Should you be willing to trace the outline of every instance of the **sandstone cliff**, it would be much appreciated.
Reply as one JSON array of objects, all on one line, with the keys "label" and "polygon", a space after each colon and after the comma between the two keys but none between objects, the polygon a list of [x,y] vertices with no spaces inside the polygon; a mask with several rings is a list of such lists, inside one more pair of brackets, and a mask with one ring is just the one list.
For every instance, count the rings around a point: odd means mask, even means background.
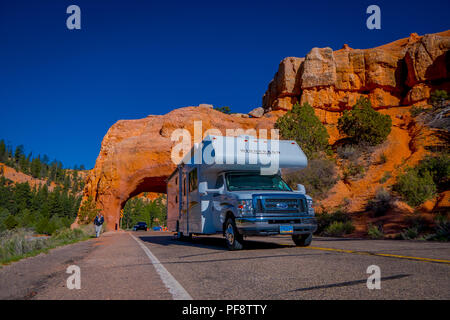
[{"label": "sandstone cliff", "polygon": [[375,109],[389,108],[402,105],[423,104],[430,96],[431,89],[450,89],[450,30],[444,32],[422,36],[413,33],[409,38],[399,40],[392,43],[371,49],[353,49],[346,45],[342,49],[334,51],[330,48],[314,48],[303,58],[290,57],[286,58],[280,63],[279,68],[263,97],[263,107],[266,111],[275,110],[290,110],[293,104],[307,102],[316,108],[318,114],[325,123],[338,117],[337,113],[352,106],[360,96],[368,97]]}]

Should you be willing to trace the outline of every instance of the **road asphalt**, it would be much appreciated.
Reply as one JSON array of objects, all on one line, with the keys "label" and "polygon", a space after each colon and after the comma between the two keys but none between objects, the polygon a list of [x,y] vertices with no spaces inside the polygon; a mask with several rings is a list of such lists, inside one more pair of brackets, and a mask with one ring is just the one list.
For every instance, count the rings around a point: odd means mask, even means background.
[{"label": "road asphalt", "polygon": [[[243,251],[228,251],[221,236],[196,236],[190,241],[176,240],[171,232],[107,232],[100,237],[54,249],[48,253],[29,258],[4,266],[0,270],[0,299],[164,299],[249,299],[253,300],[270,299],[296,300],[319,299],[450,299],[450,244],[433,242],[331,238],[315,237],[310,247],[304,248],[294,246],[290,238],[285,236],[248,238]],[[71,264],[80,267],[81,289],[68,289],[67,278],[72,275],[65,272]],[[367,282],[372,273],[366,272],[370,265],[380,271],[380,289],[368,289]]]}]

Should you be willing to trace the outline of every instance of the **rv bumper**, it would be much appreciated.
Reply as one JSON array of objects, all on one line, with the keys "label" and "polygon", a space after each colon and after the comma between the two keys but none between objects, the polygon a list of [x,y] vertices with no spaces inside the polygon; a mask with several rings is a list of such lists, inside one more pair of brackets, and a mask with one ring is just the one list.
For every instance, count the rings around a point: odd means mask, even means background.
[{"label": "rv bumper", "polygon": [[268,235],[275,235],[280,234],[280,226],[284,226],[288,225],[293,227],[293,232],[290,234],[307,234],[315,232],[317,229],[317,220],[313,217],[241,217],[235,219],[236,226],[240,234],[245,235],[257,235],[261,236]]}]

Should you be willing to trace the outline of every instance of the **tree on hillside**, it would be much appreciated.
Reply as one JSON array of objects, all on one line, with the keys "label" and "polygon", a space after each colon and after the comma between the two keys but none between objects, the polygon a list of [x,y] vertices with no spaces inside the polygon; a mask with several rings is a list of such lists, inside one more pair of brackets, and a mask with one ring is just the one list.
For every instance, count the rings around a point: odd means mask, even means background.
[{"label": "tree on hillside", "polygon": [[31,161],[30,170],[31,175],[35,178],[41,178],[42,165],[40,159],[40,157],[36,157],[38,158],[35,158]]},{"label": "tree on hillside", "polygon": [[290,111],[289,111],[283,116],[278,119],[275,125],[275,128],[279,129],[281,136],[285,139],[295,140],[309,158],[316,152],[325,151],[329,148],[328,142],[329,136],[326,129],[314,112],[314,108],[305,102],[302,106],[295,104]]},{"label": "tree on hillside", "polygon": [[392,125],[392,121],[389,115],[383,115],[373,109],[370,102],[367,98],[361,97],[352,108],[349,112],[347,109],[338,121],[338,128],[340,132],[348,136],[352,140],[357,143],[362,142],[366,142],[372,145],[376,145],[385,141],[391,130]]},{"label": "tree on hillside", "polygon": [[21,160],[24,155],[24,146],[22,145],[20,145],[16,147],[14,154],[14,158],[16,165],[18,165],[20,160]]},{"label": "tree on hillside", "polygon": [[93,221],[95,217],[100,211],[100,209],[97,209],[96,205],[92,196],[91,196],[85,201],[84,201],[80,208],[78,216],[79,217],[79,221],[83,224],[87,224]]},{"label": "tree on hillside", "polygon": [[4,226],[9,230],[16,228],[19,224],[19,223],[16,218],[13,215],[9,215],[3,222]]},{"label": "tree on hillside", "polygon": [[231,110],[230,107],[226,106],[222,106],[224,107],[214,107],[214,110],[227,114],[231,114]]},{"label": "tree on hillside", "polygon": [[5,140],[0,140],[0,162],[5,162],[7,159],[7,150],[6,145],[4,141]]}]

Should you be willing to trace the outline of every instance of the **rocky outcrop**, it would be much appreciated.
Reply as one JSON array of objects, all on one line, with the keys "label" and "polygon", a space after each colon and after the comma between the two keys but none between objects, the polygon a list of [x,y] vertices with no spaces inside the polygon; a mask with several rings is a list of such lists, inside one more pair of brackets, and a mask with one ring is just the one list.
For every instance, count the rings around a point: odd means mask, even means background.
[{"label": "rocky outcrop", "polygon": [[[260,119],[229,115],[212,109],[211,105],[204,105],[197,107],[187,107],[174,110],[166,115],[156,116],[151,115],[143,119],[135,120],[120,120],[109,129],[102,142],[101,149],[94,168],[87,179],[84,193],[83,202],[91,196],[105,216],[108,229],[113,230],[119,225],[120,211],[128,199],[144,192],[166,193],[166,179],[173,171],[176,165],[171,159],[172,147],[180,141],[172,141],[172,133],[178,129],[186,129],[194,140],[194,121],[201,121],[201,129],[205,135],[207,130],[214,128],[220,130],[219,134],[227,135],[226,129],[256,130],[273,128],[274,123],[281,113],[273,112],[271,117],[265,117]],[[236,131],[237,135],[245,133]]]},{"label": "rocky outcrop", "polygon": [[316,108],[334,112],[339,112],[351,107],[361,95],[369,98],[374,108],[378,109],[423,102],[428,99],[433,89],[446,89],[450,87],[450,30],[436,34],[430,34],[422,37],[412,33],[409,38],[399,40],[383,46],[371,49],[353,49],[346,45],[340,50],[334,51],[330,48],[314,48],[303,58],[288,57],[282,61],[263,98],[263,107],[266,111],[275,110],[289,110],[295,102],[302,104],[307,102]]},{"label": "rocky outcrop", "polygon": [[249,112],[249,115],[255,118],[259,118],[263,116],[264,114],[265,113],[263,108],[261,107],[257,107],[259,108],[256,108]]}]

